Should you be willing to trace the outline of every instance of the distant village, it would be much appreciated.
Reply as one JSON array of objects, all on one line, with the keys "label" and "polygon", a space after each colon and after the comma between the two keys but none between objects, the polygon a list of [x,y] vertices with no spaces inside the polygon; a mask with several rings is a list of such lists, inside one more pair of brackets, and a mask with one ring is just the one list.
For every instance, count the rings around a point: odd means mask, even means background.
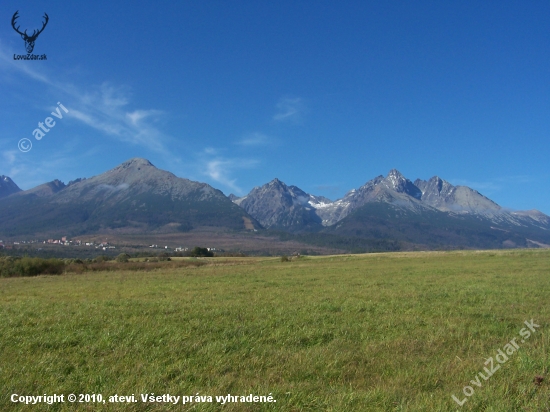
[{"label": "distant village", "polygon": [[2,240],[0,240],[0,249],[13,249],[14,246],[21,245],[35,245],[46,244],[51,245],[74,246],[91,246],[103,250],[114,249],[117,247],[106,242],[97,243],[93,242],[84,242],[80,240],[70,240],[65,236],[60,239],[34,240],[25,240],[9,242],[5,242]]},{"label": "distant village", "polygon": [[[98,243],[92,241],[88,242],[77,239],[73,240],[70,240],[65,236],[60,239],[34,240],[24,240],[11,242],[0,240],[0,250],[9,250],[21,245],[36,245],[36,246],[44,244],[50,245],[69,246],[82,246],[93,247],[96,249],[106,251],[116,249],[116,246],[106,241]],[[168,246],[160,246],[155,244],[147,245],[148,248],[157,249],[162,249],[166,251],[181,252],[186,252],[192,249],[188,247],[177,247],[173,248]],[[211,247],[207,247],[206,250],[214,252],[223,252],[222,249]],[[38,247],[37,250],[41,250],[43,249]]]}]

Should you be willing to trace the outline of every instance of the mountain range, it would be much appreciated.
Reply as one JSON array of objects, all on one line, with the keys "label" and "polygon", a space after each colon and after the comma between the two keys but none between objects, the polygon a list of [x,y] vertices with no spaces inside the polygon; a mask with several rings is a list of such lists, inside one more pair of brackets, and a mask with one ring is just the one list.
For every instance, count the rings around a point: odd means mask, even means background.
[{"label": "mountain range", "polygon": [[266,228],[299,233],[310,231],[375,239],[392,239],[427,248],[446,247],[524,247],[550,243],[550,217],[538,211],[513,211],[503,208],[478,192],[465,186],[454,186],[436,175],[427,181],[417,179],[414,183],[405,177],[398,170],[392,169],[386,177],[378,176],[357,189],[352,189],[343,198],[333,201],[306,193],[295,186],[288,186],[277,179],[254,189],[245,197],[230,196],[233,201],[242,207],[261,224]]},{"label": "mountain range", "polygon": [[106,232],[129,233],[164,233],[220,230],[237,234],[251,231],[306,243],[336,247],[340,250],[377,250],[462,248],[544,247],[550,243],[550,217],[538,211],[512,211],[502,207],[473,189],[463,186],[455,186],[436,176],[426,181],[418,179],[413,182],[394,169],[385,176],[378,176],[356,189],[352,189],[342,198],[334,201],[307,193],[295,186],[288,186],[277,178],[244,196],[226,195],[208,184],[177,177],[169,172],[158,169],[145,159],[133,158],[98,176],[78,179],[67,184],[55,180],[23,192],[8,176],[0,176],[0,235],[7,237],[30,235],[36,236],[75,235]]},{"label": "mountain range", "polygon": [[136,158],[125,162],[115,168],[95,177],[78,179],[67,184],[55,180],[26,191],[17,191],[0,200],[0,232],[8,237],[22,235],[76,235],[111,230],[122,232],[145,233],[152,231],[185,231],[201,228],[221,228],[233,230],[260,227],[258,223],[220,191],[205,183],[201,183],[178,177],[169,172],[158,169],[145,159]]}]

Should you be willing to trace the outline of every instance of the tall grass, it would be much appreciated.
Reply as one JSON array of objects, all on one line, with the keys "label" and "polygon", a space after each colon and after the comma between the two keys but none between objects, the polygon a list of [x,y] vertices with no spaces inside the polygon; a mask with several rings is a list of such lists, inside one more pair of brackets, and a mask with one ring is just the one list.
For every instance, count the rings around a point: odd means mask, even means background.
[{"label": "tall grass", "polygon": [[[549,385],[550,253],[546,251],[499,251],[495,252],[402,253],[355,256],[307,257],[286,263],[277,258],[239,259],[196,267],[166,268],[149,272],[121,271],[0,279],[0,410],[95,411],[436,411],[550,411]],[[151,393],[179,395],[267,395],[271,393],[278,402],[269,404],[144,404],[67,404],[26,406],[9,402],[11,393],[31,395],[85,393],[132,395]],[[460,407],[451,399],[451,394],[463,399],[462,390],[484,368],[484,361],[518,334],[525,320],[534,319],[540,327],[501,368]]]}]

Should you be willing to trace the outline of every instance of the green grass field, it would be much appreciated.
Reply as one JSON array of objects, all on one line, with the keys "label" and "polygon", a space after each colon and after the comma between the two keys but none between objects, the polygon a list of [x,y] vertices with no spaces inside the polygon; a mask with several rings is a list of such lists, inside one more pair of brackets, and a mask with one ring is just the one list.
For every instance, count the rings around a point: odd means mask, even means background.
[{"label": "green grass field", "polygon": [[[138,272],[102,272],[26,278],[0,278],[0,411],[74,411],[219,411],[550,411],[550,333],[550,252],[545,250],[479,252],[426,252],[316,257],[284,262],[275,258],[211,259],[205,266]],[[137,403],[68,403],[67,394],[80,394],[135,395]],[[165,403],[142,403],[140,394],[187,396],[212,396],[213,401],[172,405]],[[485,362],[514,338],[519,346],[490,378],[484,370]],[[10,402],[10,396],[54,394],[65,394],[65,403],[27,405]],[[276,403],[217,403],[215,395],[272,395]],[[521,343],[520,331],[531,318],[540,327]],[[489,378],[478,385],[470,383],[481,372]],[[462,389],[469,385],[475,392],[466,398]],[[450,396],[468,400],[460,407]]]}]

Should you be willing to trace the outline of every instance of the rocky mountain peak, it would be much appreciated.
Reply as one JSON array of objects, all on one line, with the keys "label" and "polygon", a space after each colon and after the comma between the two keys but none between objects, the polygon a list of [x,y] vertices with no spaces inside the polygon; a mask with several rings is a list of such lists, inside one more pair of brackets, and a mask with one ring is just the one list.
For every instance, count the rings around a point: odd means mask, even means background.
[{"label": "rocky mountain peak", "polygon": [[430,203],[441,197],[446,198],[452,194],[457,188],[453,185],[437,176],[434,176],[427,181],[417,179],[414,183],[422,192],[422,200]]},{"label": "rocky mountain peak", "polygon": [[116,167],[110,171],[111,173],[122,172],[131,172],[133,173],[137,171],[151,171],[158,170],[151,162],[146,159],[142,158],[133,158],[124,162]]},{"label": "rocky mountain peak", "polygon": [[277,178],[274,178],[271,182],[267,183],[270,188],[278,188],[284,190],[288,189],[287,188],[287,185],[283,182]]},{"label": "rocky mountain peak", "polygon": [[0,177],[0,198],[2,197],[6,197],[14,193],[20,192],[21,190],[12,180],[10,177],[3,175],[1,176]]},{"label": "rocky mountain peak", "polygon": [[398,178],[405,179],[404,175],[396,169],[391,169],[388,174],[388,177],[392,176]]},{"label": "rocky mountain peak", "polygon": [[397,169],[391,169],[386,178],[383,179],[381,183],[388,188],[393,190],[399,193],[404,193],[413,197],[417,199],[421,199],[422,193],[420,189],[416,186],[408,179],[403,176]]},{"label": "rocky mountain peak", "polygon": [[316,199],[299,188],[295,186],[288,186],[277,178],[260,187],[256,187],[247,195],[241,198],[233,198],[232,201],[240,206],[262,224],[266,228],[274,228],[288,230],[301,230],[306,227],[320,227],[321,223],[320,219],[315,213],[315,207],[309,203],[311,199],[315,203]]},{"label": "rocky mountain peak", "polygon": [[133,167],[139,167],[141,166],[146,167],[148,166],[155,167],[149,160],[142,158],[132,158],[127,161],[123,162],[121,165],[117,166],[123,168],[135,166]]},{"label": "rocky mountain peak", "polygon": [[148,190],[152,187],[156,187],[161,191],[165,192],[169,191],[169,187],[178,182],[178,178],[171,173],[157,168],[150,162],[146,159],[140,158],[133,158],[124,162],[101,175],[90,178],[71,185],[74,190],[99,183],[100,184],[117,187],[122,185],[135,187],[138,190]]},{"label": "rocky mountain peak", "polygon": [[449,183],[444,181],[444,180],[437,176],[434,176],[428,181],[433,184],[437,187],[440,192],[442,188],[444,183]]},{"label": "rocky mountain peak", "polygon": [[462,213],[472,213],[490,217],[496,213],[500,213],[501,207],[475,190],[465,186],[455,186],[435,175],[427,181],[416,179],[415,184],[422,192],[422,201],[427,204],[436,208],[442,211],[450,211]]},{"label": "rocky mountain peak", "polygon": [[3,182],[5,183],[3,184],[15,184],[11,178],[7,176],[3,175],[1,176],[0,177],[0,181]]}]

